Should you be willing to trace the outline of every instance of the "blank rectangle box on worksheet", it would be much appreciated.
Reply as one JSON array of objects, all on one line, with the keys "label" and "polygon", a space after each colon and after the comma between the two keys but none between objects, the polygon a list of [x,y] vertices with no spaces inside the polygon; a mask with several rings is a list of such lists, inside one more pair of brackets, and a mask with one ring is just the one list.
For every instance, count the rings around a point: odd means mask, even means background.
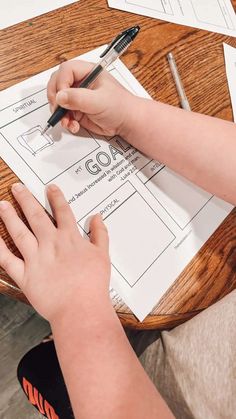
[{"label": "blank rectangle box on worksheet", "polygon": [[[195,15],[199,21],[221,27],[232,29],[234,29],[234,25],[231,19],[225,4],[224,0],[207,0],[203,1],[195,0],[191,0],[192,6],[194,10]],[[216,11],[213,16],[212,10]]]},{"label": "blank rectangle box on worksheet", "polygon": [[126,0],[126,2],[127,4],[131,4],[145,8],[168,14],[173,14],[172,11],[172,9],[169,0]]},{"label": "blank rectangle box on worksheet", "polygon": [[193,219],[206,204],[212,196],[207,192],[196,186],[186,179],[166,167],[165,167],[154,176],[145,184],[146,186],[152,194],[168,213],[177,224],[182,229]]},{"label": "blank rectangle box on worksheet", "polygon": [[173,240],[173,235],[163,222],[145,201],[137,191],[104,221],[108,229],[110,238],[110,251],[112,263],[118,272],[123,276],[130,286],[134,285],[157,259]]},{"label": "blank rectangle box on worksheet", "polygon": [[85,217],[79,221],[79,225],[88,233],[89,227],[87,221],[91,215],[100,212],[108,229],[110,241],[110,253],[113,266],[131,287],[135,284],[175,238],[173,234],[159,217],[137,191],[130,182],[126,182],[113,193],[97,206]]},{"label": "blank rectangle box on worksheet", "polygon": [[144,184],[150,179],[157,173],[161,170],[163,169],[164,165],[158,161],[152,160],[146,164],[143,168],[136,173],[136,175],[141,181]]}]

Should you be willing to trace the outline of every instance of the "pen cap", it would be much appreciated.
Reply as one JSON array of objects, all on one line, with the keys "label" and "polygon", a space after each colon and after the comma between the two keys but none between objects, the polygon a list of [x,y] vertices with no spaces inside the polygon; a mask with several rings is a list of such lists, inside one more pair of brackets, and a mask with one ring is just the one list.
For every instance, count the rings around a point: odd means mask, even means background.
[{"label": "pen cap", "polygon": [[137,25],[137,26],[132,27],[127,30],[126,35],[130,36],[131,40],[135,40],[133,39],[136,37],[140,30],[140,26]]},{"label": "pen cap", "polygon": [[120,55],[127,47],[136,36],[141,28],[139,26],[135,26],[124,31],[115,37],[100,56],[100,58],[102,58],[106,56],[112,49]]},{"label": "pen cap", "polygon": [[117,53],[119,54],[123,52],[127,48],[137,35],[140,29],[140,28],[138,25],[127,30],[123,39],[120,40],[114,48]]}]

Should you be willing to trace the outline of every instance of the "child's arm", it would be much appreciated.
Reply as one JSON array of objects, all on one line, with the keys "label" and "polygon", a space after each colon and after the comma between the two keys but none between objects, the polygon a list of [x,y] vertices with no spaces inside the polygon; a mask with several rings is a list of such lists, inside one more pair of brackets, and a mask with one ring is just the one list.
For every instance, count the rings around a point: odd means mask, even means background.
[{"label": "child's arm", "polygon": [[231,203],[236,204],[236,173],[235,169],[236,159],[236,127],[234,123],[211,117],[187,111],[158,102],[142,99],[135,98],[135,112],[131,112],[129,118],[120,133],[128,142],[146,154],[157,160],[158,160],[204,189]]},{"label": "child's arm", "polygon": [[0,206],[0,215],[22,256],[21,260],[9,251],[2,238],[0,238],[0,264],[19,286],[36,310],[51,323],[56,349],[76,418],[85,419],[141,419],[174,418],[146,374],[131,348],[109,299],[110,263],[108,249],[108,234],[100,216],[95,216],[91,223],[90,242],[81,236],[71,210],[63,195],[57,187],[52,185],[48,189],[48,198],[57,223],[56,228],[43,209],[26,188],[21,184],[13,187],[13,193],[24,213],[32,230],[31,232],[19,217],[10,203],[3,201]]},{"label": "child's arm", "polygon": [[99,134],[113,135],[119,134],[131,144],[151,157],[160,161],[208,191],[236,205],[236,191],[235,187],[236,179],[235,165],[236,147],[236,128],[234,123],[187,111],[150,100],[138,98],[127,91],[121,85],[105,72],[97,79],[92,90],[69,88],[74,82],[83,78],[91,68],[92,64],[75,61],[66,63],[60,67],[59,71],[54,74],[48,86],[48,93],[49,99],[53,105],[57,103],[69,109],[77,110],[64,117],[62,124],[73,131],[79,130],[79,124]]}]

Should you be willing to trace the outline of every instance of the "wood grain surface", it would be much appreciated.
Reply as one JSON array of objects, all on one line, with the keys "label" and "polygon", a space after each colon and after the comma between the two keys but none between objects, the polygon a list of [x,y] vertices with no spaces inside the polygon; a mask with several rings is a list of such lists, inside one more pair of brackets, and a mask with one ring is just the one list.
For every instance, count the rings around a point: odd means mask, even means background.
[{"label": "wood grain surface", "polygon": [[[108,8],[106,0],[81,0],[79,2],[0,31],[0,90],[4,89],[47,69],[95,48],[110,41],[115,34],[127,27],[138,23],[142,29],[137,39],[121,59],[153,98],[179,107],[179,101],[166,58],[166,54],[170,51],[174,53],[191,107],[195,111],[232,121],[232,112],[226,78],[222,45],[224,41],[236,48],[236,39],[230,37],[188,27],[173,24]],[[224,296],[236,287],[236,213],[234,210],[204,246],[145,320],[141,324],[125,305],[120,302],[113,303],[123,324],[127,326],[141,329],[170,328],[185,321]],[[0,199],[8,199],[16,206],[10,191],[11,185],[18,180],[16,176],[4,162],[0,159]],[[25,297],[3,270],[0,270],[0,291],[24,302]],[[0,222],[0,235],[4,238],[11,249],[17,252],[1,221]],[[236,9],[236,0],[232,2]]]}]

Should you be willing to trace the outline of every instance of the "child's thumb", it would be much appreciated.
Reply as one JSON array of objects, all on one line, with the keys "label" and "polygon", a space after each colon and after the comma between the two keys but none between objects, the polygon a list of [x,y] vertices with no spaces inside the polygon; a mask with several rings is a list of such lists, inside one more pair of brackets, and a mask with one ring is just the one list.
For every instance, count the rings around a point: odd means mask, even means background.
[{"label": "child's thumb", "polygon": [[56,100],[57,104],[67,109],[75,111],[80,111],[84,113],[91,113],[91,114],[99,112],[101,107],[101,103],[98,99],[97,92],[89,89],[79,88],[70,88],[59,91],[56,96]]}]

